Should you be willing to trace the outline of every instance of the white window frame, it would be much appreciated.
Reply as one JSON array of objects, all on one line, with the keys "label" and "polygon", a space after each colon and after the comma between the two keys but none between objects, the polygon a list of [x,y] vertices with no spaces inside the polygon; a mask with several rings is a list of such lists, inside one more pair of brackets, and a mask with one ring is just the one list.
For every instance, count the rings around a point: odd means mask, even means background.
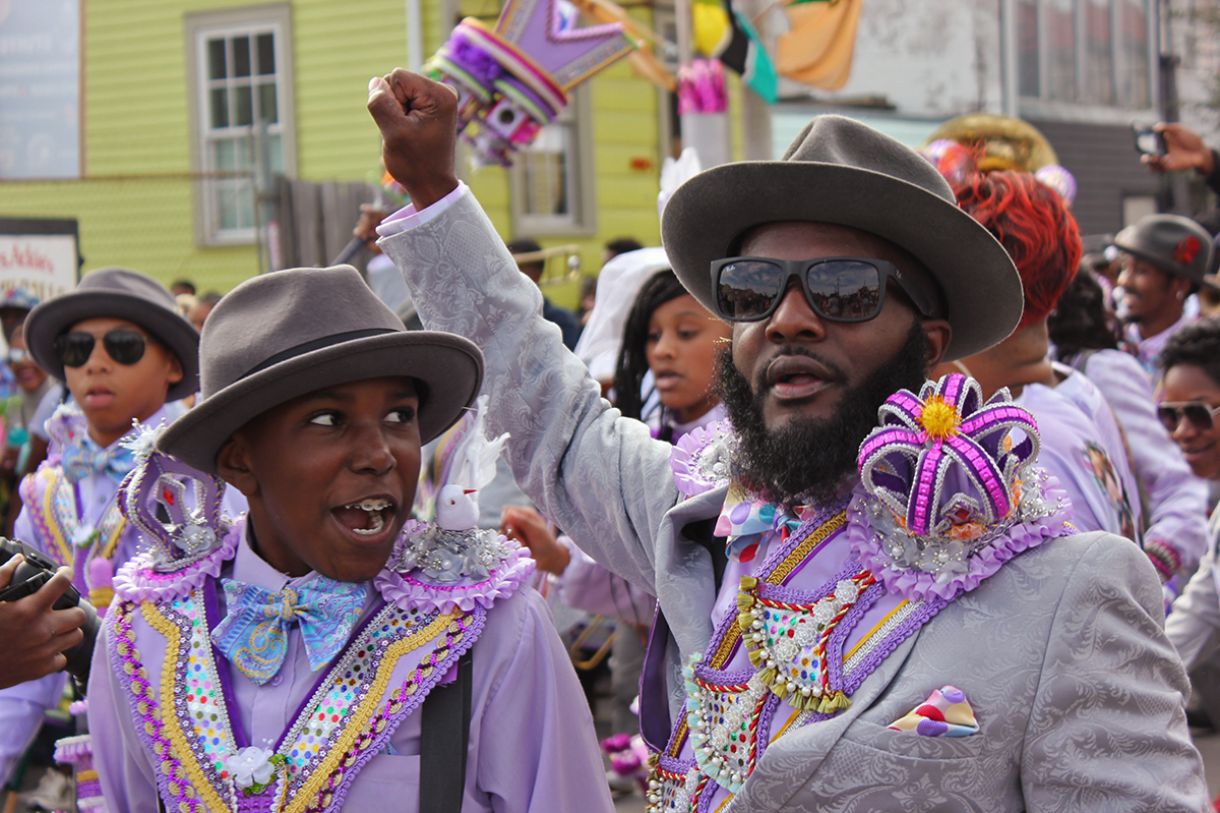
[{"label": "white window frame", "polygon": [[575,211],[567,215],[538,215],[525,212],[526,169],[522,160],[515,161],[509,173],[510,201],[513,234],[533,236],[590,236],[596,234],[596,209],[594,155],[592,136],[592,116],[589,88],[585,86],[569,92],[569,104],[558,120],[571,127],[573,137],[570,141],[568,154],[569,172],[573,188],[570,198]]},{"label": "white window frame", "polygon": [[[207,65],[207,39],[247,34],[253,36],[271,31],[275,37],[275,69],[278,115],[278,122],[267,126],[267,134],[280,136],[283,172],[290,177],[296,176],[295,110],[293,81],[291,8],[286,3],[188,14],[184,18],[185,53],[188,84],[192,167],[195,172],[205,174],[216,171],[212,165],[209,109],[210,83]],[[256,243],[259,201],[254,199],[256,227],[223,231],[215,220],[213,197],[216,188],[204,177],[194,184],[196,243],[203,246],[247,245]],[[258,122],[249,125],[249,137],[256,142],[252,145],[256,184],[262,158],[257,142]],[[256,61],[257,55],[251,51],[252,68]]]}]

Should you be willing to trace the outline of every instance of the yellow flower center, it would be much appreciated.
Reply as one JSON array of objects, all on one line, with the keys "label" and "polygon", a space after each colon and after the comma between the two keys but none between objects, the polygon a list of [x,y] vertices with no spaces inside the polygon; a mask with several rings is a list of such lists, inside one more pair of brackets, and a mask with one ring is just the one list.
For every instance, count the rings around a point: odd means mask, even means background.
[{"label": "yellow flower center", "polygon": [[959,427],[959,419],[955,408],[941,397],[935,395],[930,397],[923,407],[919,422],[929,437],[933,439],[942,440],[957,434]]}]

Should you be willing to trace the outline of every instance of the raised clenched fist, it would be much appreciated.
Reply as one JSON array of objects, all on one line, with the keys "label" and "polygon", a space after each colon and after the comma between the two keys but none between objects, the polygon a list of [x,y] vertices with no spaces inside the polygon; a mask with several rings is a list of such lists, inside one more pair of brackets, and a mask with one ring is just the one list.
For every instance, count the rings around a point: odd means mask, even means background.
[{"label": "raised clenched fist", "polygon": [[456,139],[456,92],[447,86],[403,69],[396,69],[383,77],[374,77],[369,84],[368,110],[380,129],[383,141],[383,159],[386,169],[404,188],[417,210],[422,210],[451,192],[457,185],[454,158]]}]

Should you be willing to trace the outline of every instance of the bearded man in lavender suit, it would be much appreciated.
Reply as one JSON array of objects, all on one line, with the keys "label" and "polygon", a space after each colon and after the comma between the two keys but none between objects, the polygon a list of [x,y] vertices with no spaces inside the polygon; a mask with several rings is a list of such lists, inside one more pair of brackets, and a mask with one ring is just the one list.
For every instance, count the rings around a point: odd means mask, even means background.
[{"label": "bearded man in lavender suit", "polygon": [[734,324],[732,343],[720,361],[720,387],[732,424],[669,449],[600,399],[598,387],[540,316],[541,297],[519,273],[478,204],[454,174],[455,96],[446,87],[402,70],[370,82],[369,109],[384,138],[383,158],[414,203],[379,226],[381,248],[402,269],[425,325],[468,336],[485,351],[489,430],[512,432],[511,465],[522,489],[598,561],[660,599],[641,692],[641,728],[658,758],[647,802],[651,811],[1201,811],[1207,801],[1201,765],[1184,722],[1185,674],[1163,633],[1160,582],[1139,548],[1105,533],[1074,534],[1062,492],[1036,465],[1038,433],[1027,413],[1002,398],[984,403],[976,383],[958,374],[920,387],[931,364],[977,352],[1007,335],[1021,318],[1021,283],[1002,247],[959,208],[938,172],[908,148],[862,125],[834,115],[814,118],[780,161],[735,163],[705,171],[676,190],[662,218],[664,246],[681,281],[706,308]]}]

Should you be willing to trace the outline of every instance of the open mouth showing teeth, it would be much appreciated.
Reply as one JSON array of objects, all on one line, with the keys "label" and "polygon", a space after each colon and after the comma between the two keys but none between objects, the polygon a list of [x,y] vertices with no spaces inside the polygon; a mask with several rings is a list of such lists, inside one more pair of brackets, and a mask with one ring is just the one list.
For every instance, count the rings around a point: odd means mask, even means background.
[{"label": "open mouth showing teeth", "polygon": [[371,498],[345,505],[332,511],[340,523],[356,534],[362,536],[374,536],[382,532],[391,521],[394,510],[394,503],[385,499]]}]

